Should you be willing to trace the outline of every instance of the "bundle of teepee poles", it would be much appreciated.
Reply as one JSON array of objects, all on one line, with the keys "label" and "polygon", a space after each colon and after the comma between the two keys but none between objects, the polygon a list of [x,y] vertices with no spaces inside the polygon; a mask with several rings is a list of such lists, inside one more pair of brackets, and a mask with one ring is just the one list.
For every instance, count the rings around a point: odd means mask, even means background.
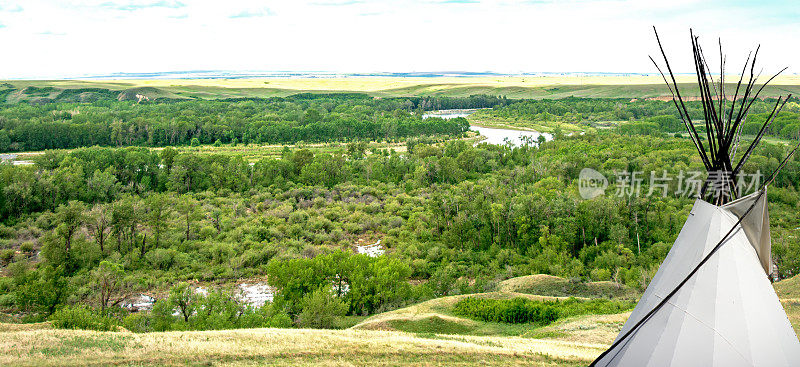
[{"label": "bundle of teepee poles", "polygon": [[751,107],[765,87],[776,77],[786,70],[786,67],[774,75],[756,89],[761,72],[755,74],[755,66],[760,46],[755,51],[748,54],[733,96],[726,95],[725,74],[726,59],[723,54],[721,40],[719,44],[719,78],[715,81],[697,36],[690,30],[694,62],[703,110],[703,121],[705,125],[705,140],[691,118],[660,40],[654,27],[657,42],[670,78],[670,83],[658,63],[651,57],[649,57],[658,70],[672,95],[672,99],[693,143],[696,148],[709,175],[703,186],[700,194],[701,198],[713,204],[720,205],[740,197],[738,181],[743,166],[791,95],[784,99],[780,97],[753,140],[737,161],[736,157],[739,149],[742,128],[745,119]]}]

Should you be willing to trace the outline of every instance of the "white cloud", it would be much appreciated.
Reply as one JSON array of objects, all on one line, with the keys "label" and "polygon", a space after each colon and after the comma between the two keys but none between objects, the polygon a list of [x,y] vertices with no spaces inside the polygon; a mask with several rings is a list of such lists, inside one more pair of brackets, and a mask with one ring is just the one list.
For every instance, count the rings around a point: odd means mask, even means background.
[{"label": "white cloud", "polygon": [[716,47],[716,36],[721,36],[729,56],[729,65],[736,65],[758,41],[762,41],[762,61],[766,68],[797,64],[799,51],[789,46],[799,27],[792,21],[775,20],[781,11],[798,11],[791,2],[780,5],[791,9],[778,9],[755,18],[753,8],[689,0],[665,1],[602,0],[538,1],[509,0],[473,2],[469,0],[418,1],[272,1],[238,0],[215,1],[127,0],[81,0],[68,5],[56,1],[32,0],[4,4],[0,12],[0,43],[12,56],[0,60],[0,77],[58,77],[108,73],[183,70],[260,70],[337,71],[348,72],[457,70],[513,72],[559,71],[654,72],[646,55],[658,55],[651,27],[657,25],[676,69],[691,72],[688,27],[695,25],[709,49]]}]

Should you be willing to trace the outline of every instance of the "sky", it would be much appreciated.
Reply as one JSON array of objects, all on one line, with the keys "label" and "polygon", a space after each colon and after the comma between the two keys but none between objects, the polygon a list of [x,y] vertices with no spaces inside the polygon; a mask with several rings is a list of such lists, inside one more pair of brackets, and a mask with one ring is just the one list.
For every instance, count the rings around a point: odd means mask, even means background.
[{"label": "sky", "polygon": [[198,70],[268,71],[385,72],[468,71],[510,73],[537,72],[589,72],[644,73],[656,72],[647,55],[659,56],[651,26],[657,27],[676,72],[692,72],[689,27],[699,34],[709,56],[718,54],[717,38],[721,36],[730,72],[737,72],[748,51],[761,43],[759,60],[766,73],[789,65],[789,73],[800,72],[800,50],[796,39],[800,31],[800,1],[686,0],[409,0],[331,0],[224,0],[204,1],[182,0],[0,0],[0,78],[65,78],[121,72],[129,73]]}]

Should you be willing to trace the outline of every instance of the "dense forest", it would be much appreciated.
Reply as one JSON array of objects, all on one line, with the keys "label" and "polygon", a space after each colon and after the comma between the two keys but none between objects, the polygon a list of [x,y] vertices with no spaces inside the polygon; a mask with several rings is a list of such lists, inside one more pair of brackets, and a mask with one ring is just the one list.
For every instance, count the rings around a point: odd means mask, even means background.
[{"label": "dense forest", "polygon": [[[476,115],[482,118],[509,121],[520,121],[563,122],[589,126],[595,123],[612,121],[634,122],[625,126],[623,133],[650,134],[655,132],[674,133],[683,133],[685,128],[672,101],[636,99],[567,98],[555,100],[530,100],[511,103],[488,110],[481,111]],[[800,139],[800,99],[793,96],[767,130],[767,135],[787,139]],[[771,98],[754,102],[741,129],[744,135],[755,135],[761,127],[777,101]],[[686,103],[692,119],[696,122],[702,121],[703,117],[701,101],[690,101]],[[704,127],[700,123],[697,128],[704,132]]]},{"label": "dense forest", "polygon": [[[379,126],[408,124],[403,136],[447,134],[452,138],[442,143],[409,142],[407,152],[373,148],[353,142],[333,153],[286,147],[279,159],[266,158],[250,164],[241,157],[142,147],[92,147],[48,151],[29,166],[0,165],[0,309],[32,321],[48,318],[68,324],[90,323],[93,328],[111,328],[120,322],[133,331],[293,325],[331,328],[334,316],[365,315],[438,296],[491,290],[501,279],[543,272],[579,280],[612,280],[641,289],[650,281],[685,220],[694,199],[671,195],[616,196],[613,181],[604,195],[588,200],[580,198],[577,181],[582,168],[590,167],[611,178],[619,171],[677,172],[703,169],[688,138],[624,133],[623,127],[571,136],[557,135],[553,141],[521,146],[478,144],[458,139],[468,126],[466,120],[420,119],[417,112],[423,99],[375,99],[358,96],[328,96],[249,101],[168,101],[140,104],[103,100],[87,104],[15,104],[2,107],[0,120],[14,144],[33,144],[19,132],[37,124],[89,125],[111,121],[134,126],[130,140],[105,142],[100,145],[168,145],[174,142],[158,138],[180,115],[194,126],[174,144],[185,144],[194,138],[207,142],[255,137],[273,121],[295,128],[330,125],[318,135],[286,135],[283,140],[378,139],[372,130],[347,129],[368,120]],[[774,257],[782,278],[800,273],[799,217],[800,161],[795,156],[769,191]],[[278,291],[274,302],[257,310],[238,303],[225,289],[198,296],[186,282],[219,282],[265,277]],[[755,152],[744,171],[771,173],[788,151],[784,144],[765,144]],[[125,314],[118,306],[125,295],[159,289],[164,295],[149,314]],[[534,101],[513,102],[498,98],[497,114],[540,103],[572,106],[618,104],[596,100]],[[375,258],[353,253],[355,242],[381,240],[387,254]],[[57,116],[65,108],[80,110],[71,117]],[[274,139],[270,132],[257,139]]]},{"label": "dense forest", "polygon": [[[391,141],[401,138],[423,135],[461,136],[469,127],[464,120],[421,119],[420,111],[440,108],[483,108],[507,103],[506,99],[484,96],[459,99],[445,97],[431,98],[398,98],[378,99],[359,94],[301,94],[285,98],[222,100],[218,101],[192,100],[118,101],[114,94],[106,90],[65,90],[55,100],[36,103],[0,104],[0,152],[70,148],[90,146],[165,146],[220,143],[243,143],[274,144],[362,140],[371,141]],[[76,102],[74,96],[92,94],[92,103]],[[36,93],[37,89],[30,86],[21,93]]]}]

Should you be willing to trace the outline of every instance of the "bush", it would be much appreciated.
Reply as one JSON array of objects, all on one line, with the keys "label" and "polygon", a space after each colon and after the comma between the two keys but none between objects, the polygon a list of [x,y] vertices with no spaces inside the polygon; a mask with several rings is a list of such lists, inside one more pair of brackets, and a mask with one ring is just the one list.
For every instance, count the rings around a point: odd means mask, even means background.
[{"label": "bush", "polygon": [[10,227],[0,224],[0,239],[11,239],[15,237],[17,232],[13,229],[15,228]]},{"label": "bush", "polygon": [[20,251],[27,254],[32,254],[34,251],[35,247],[34,243],[30,241],[25,241],[27,242],[23,242],[20,246]]},{"label": "bush", "polygon": [[16,252],[12,249],[6,249],[1,251],[0,252],[0,263],[3,265],[10,263],[12,259],[13,259]]},{"label": "bush", "polygon": [[560,318],[586,314],[607,314],[618,313],[633,307],[633,303],[600,299],[588,301],[582,301],[572,298],[562,301],[535,301],[524,298],[516,298],[508,300],[473,298],[464,298],[455,304],[453,311],[456,315],[467,317],[481,321],[511,323],[534,323],[540,325],[547,325]]},{"label": "bush", "polygon": [[174,266],[182,266],[183,260],[182,253],[174,249],[167,249],[159,248],[147,252],[145,255],[145,259],[155,268],[163,270],[168,270]]},{"label": "bush", "polygon": [[174,308],[171,303],[165,299],[161,299],[155,303],[149,315],[148,326],[150,328],[154,331],[168,331],[173,329],[176,324],[177,319],[173,316]]},{"label": "bush", "polygon": [[134,313],[125,317],[122,321],[122,326],[126,329],[132,332],[138,333],[149,332],[154,330],[151,324],[151,318],[147,314],[141,313]]},{"label": "bush", "polygon": [[302,310],[298,317],[298,325],[302,327],[313,328],[329,328],[333,327],[335,319],[345,315],[348,309],[347,304],[334,296],[332,290],[327,287],[322,287],[304,297],[301,302]]},{"label": "bush", "polygon": [[292,325],[292,321],[290,316],[286,312],[282,312],[274,315],[270,318],[268,326],[274,328],[290,328]]},{"label": "bush", "polygon": [[10,293],[5,293],[7,294],[0,294],[0,308],[10,308],[14,306],[16,302],[16,300],[14,294]]},{"label": "bush", "polygon": [[455,306],[453,312],[458,315],[465,316],[483,321],[511,323],[534,323],[546,325],[551,323],[559,318],[559,314],[558,310],[550,305],[532,301],[522,298],[517,298],[510,300],[478,299],[477,298],[467,298],[458,302]]},{"label": "bush", "polygon": [[67,306],[57,311],[49,317],[55,327],[65,329],[78,329],[102,331],[116,331],[119,323],[117,319],[99,314],[94,310],[84,306]]}]

